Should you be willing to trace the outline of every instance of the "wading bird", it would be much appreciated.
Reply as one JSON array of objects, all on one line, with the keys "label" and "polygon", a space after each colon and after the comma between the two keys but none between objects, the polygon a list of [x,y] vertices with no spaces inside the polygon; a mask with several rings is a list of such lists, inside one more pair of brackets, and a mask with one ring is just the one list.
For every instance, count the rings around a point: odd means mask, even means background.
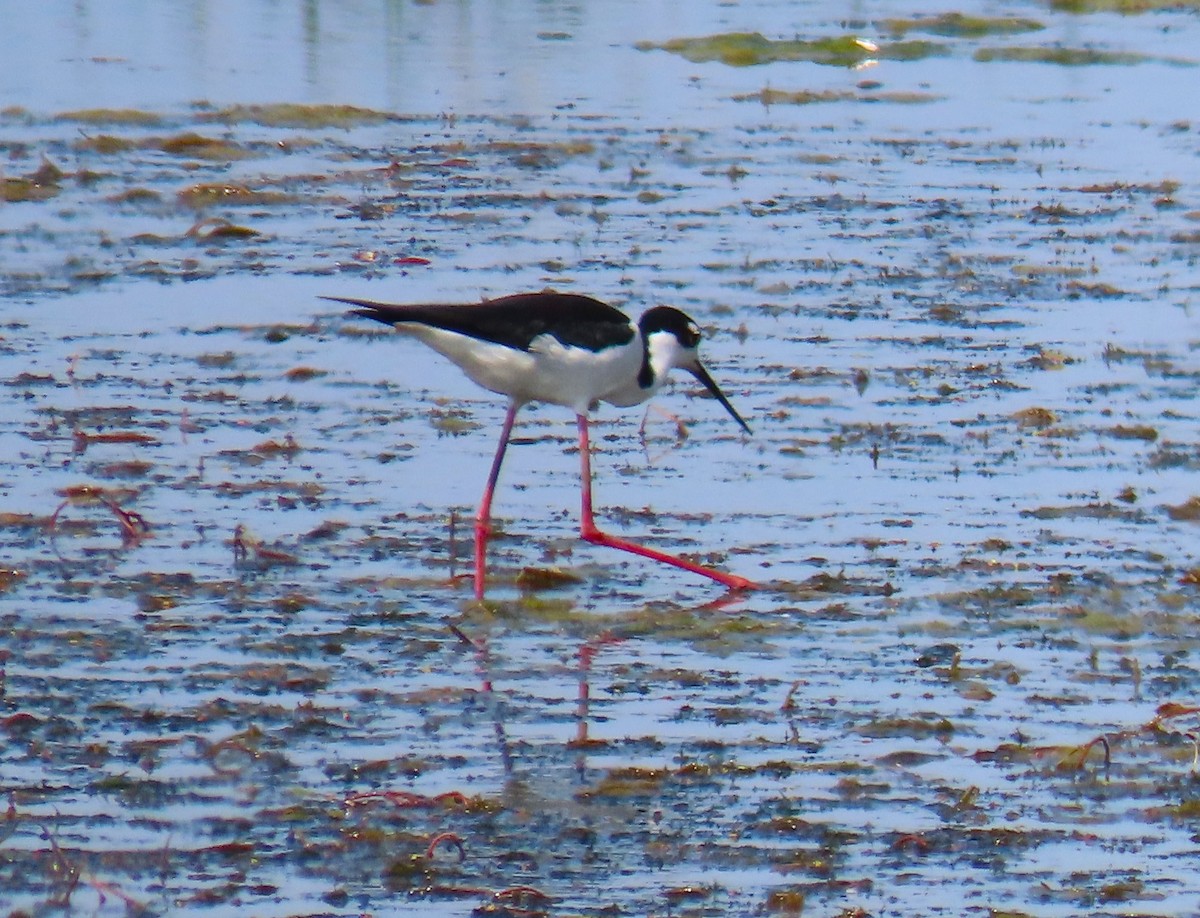
[{"label": "wading bird", "polygon": [[581,463],[582,512],[581,537],[587,542],[613,547],[703,575],[737,591],[756,587],[752,581],[604,533],[593,519],[588,415],[602,401],[624,408],[648,401],[666,382],[673,368],[692,373],[747,433],[751,431],[701,363],[697,351],[702,336],[695,322],[678,309],[659,305],[646,311],[636,323],[615,308],[588,296],[551,292],[510,295],[469,305],[393,305],[346,297],[323,297],[356,307],[350,313],[390,325],[448,358],[479,386],[508,397],[509,404],[475,524],[474,586],[477,599],[484,595],[487,544],[494,491],[518,410],[530,401],[564,406],[576,413]]}]

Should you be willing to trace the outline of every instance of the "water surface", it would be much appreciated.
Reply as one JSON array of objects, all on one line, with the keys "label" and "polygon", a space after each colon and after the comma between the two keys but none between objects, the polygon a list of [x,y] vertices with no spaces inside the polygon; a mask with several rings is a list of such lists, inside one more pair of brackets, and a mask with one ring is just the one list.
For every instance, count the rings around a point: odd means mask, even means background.
[{"label": "water surface", "polygon": [[[1122,16],[1017,3],[939,10],[876,4],[304,4],[45,4],[0,37],[4,203],[0,205],[0,379],[11,394],[0,414],[0,631],[4,655],[1,773],[10,804],[0,835],[0,902],[12,910],[276,915],[497,911],[728,914],[1184,914],[1200,905],[1195,867],[1195,381],[1195,12],[1183,7]],[[728,602],[711,583],[577,541],[578,464],[572,420],[555,408],[526,411],[503,478],[488,603],[469,600],[470,521],[505,407],[415,344],[376,334],[319,296],[458,301],[547,286],[597,295],[635,312],[660,301],[684,308],[706,328],[705,359],[756,433],[748,439],[686,380],[645,413],[602,410],[596,420],[598,516],[610,530],[762,580],[769,588]],[[749,32],[778,43],[856,37],[880,49],[854,67],[788,60],[733,66],[656,47],[681,39]],[[577,578],[559,589],[522,591],[519,574],[557,568]],[[940,12],[992,17],[974,32]],[[898,60],[894,49],[919,40],[930,47]]]}]

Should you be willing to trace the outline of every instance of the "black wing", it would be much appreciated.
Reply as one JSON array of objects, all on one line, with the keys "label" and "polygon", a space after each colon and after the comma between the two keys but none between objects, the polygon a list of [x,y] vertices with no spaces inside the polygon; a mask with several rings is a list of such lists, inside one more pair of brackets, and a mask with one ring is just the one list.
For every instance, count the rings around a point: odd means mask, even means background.
[{"label": "black wing", "polygon": [[352,313],[390,325],[402,322],[419,323],[521,350],[528,350],[532,341],[541,335],[549,334],[566,345],[597,351],[607,347],[628,343],[634,336],[635,328],[626,316],[615,308],[588,296],[550,292],[511,295],[468,305],[432,304],[394,305],[353,298],[327,297],[322,298],[359,307]]}]

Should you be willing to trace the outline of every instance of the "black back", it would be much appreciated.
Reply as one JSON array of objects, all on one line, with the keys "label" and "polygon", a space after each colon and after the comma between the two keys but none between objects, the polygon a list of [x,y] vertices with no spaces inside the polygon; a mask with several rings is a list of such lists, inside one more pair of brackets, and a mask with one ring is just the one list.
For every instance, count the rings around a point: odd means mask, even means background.
[{"label": "black back", "polygon": [[357,306],[353,313],[390,325],[402,322],[414,322],[521,350],[528,350],[532,341],[547,333],[566,345],[597,351],[609,347],[628,343],[635,336],[635,328],[624,314],[613,307],[587,296],[553,292],[508,295],[476,304],[459,305],[443,304],[395,305],[350,298],[328,297],[323,298]]}]

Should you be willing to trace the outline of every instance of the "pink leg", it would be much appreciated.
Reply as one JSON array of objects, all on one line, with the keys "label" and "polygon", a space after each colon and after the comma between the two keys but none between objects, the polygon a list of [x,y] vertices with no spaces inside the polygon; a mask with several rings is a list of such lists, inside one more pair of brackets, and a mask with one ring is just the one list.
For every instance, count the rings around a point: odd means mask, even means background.
[{"label": "pink leg", "polygon": [[490,512],[494,492],[519,405],[512,403],[509,407],[503,424],[499,443],[494,458],[484,494],[477,513],[475,525],[475,569],[474,582],[476,598],[481,600],[484,595],[486,568],[486,552],[487,540],[490,533]]},{"label": "pink leg", "polygon": [[712,579],[734,590],[754,589],[758,586],[748,579],[720,571],[601,532],[595,525],[592,507],[590,454],[588,420],[585,415],[577,415],[581,459],[582,503],[581,537],[586,541],[627,551],[654,560],[681,568]]}]

